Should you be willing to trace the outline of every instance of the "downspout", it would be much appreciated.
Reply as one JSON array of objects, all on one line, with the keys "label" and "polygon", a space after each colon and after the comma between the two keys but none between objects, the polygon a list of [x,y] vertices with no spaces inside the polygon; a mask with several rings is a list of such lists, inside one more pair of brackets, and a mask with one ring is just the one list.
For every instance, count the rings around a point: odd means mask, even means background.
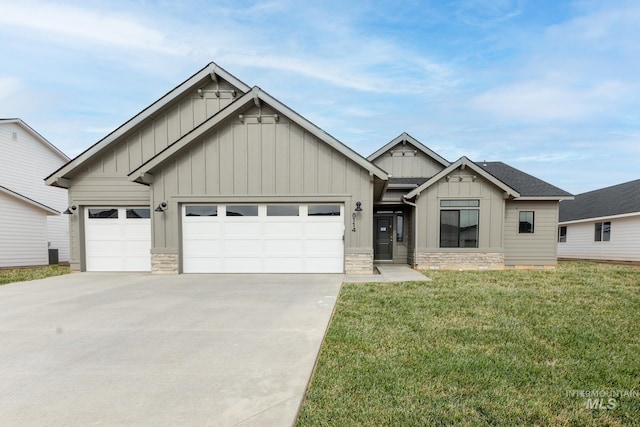
[{"label": "downspout", "polygon": [[406,199],[406,195],[403,194],[401,199],[403,203],[408,205],[414,207],[414,247],[413,251],[414,251],[413,263],[412,267],[415,267],[416,265],[418,242],[418,213],[417,204],[409,201]]}]

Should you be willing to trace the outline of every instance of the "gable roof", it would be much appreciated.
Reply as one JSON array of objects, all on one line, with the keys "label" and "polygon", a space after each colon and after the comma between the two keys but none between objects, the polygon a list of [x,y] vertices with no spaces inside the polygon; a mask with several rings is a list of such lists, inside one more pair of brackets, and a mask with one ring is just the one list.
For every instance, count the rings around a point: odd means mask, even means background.
[{"label": "gable roof", "polygon": [[12,190],[6,187],[0,185],[0,192],[4,193],[15,198],[24,202],[36,208],[44,211],[48,215],[59,215],[60,212],[50,207],[36,201],[30,198]]},{"label": "gable roof", "polygon": [[243,92],[249,91],[250,87],[213,62],[211,62],[185,81],[173,89],[142,111],[63,166],[54,172],[45,179],[46,184],[64,187],[69,186],[63,179],[68,175],[108,146],[120,137],[156,113],[177,98],[187,92],[194,89],[202,84],[209,79],[215,79],[219,76]]},{"label": "gable roof", "polygon": [[635,213],[640,213],[640,179],[620,184],[591,191],[576,195],[574,200],[568,201],[563,201],[560,205],[560,222],[572,221]]},{"label": "gable roof", "polygon": [[526,198],[531,199],[570,199],[574,197],[571,194],[542,180],[510,166],[502,162],[481,162],[482,168],[498,179],[517,191],[521,200]]},{"label": "gable roof", "polygon": [[459,159],[429,179],[417,188],[408,193],[405,197],[406,199],[410,199],[418,195],[423,191],[458,168],[468,168],[489,181],[507,193],[507,194],[516,198],[520,197],[520,194],[514,189],[495,177],[484,169],[464,156]]},{"label": "gable roof", "polygon": [[130,180],[147,184],[146,175],[193,142],[214,128],[228,118],[243,111],[252,104],[257,104],[264,102],[330,146],[374,175],[383,180],[389,179],[387,173],[315,125],[256,86],[254,86],[251,90],[217,113],[140,166],[129,174]]},{"label": "gable roof", "polygon": [[436,153],[405,132],[401,134],[369,156],[366,159],[372,162],[384,154],[389,150],[398,144],[404,141],[409,143],[425,154],[444,166],[444,167],[448,167],[451,163]]},{"label": "gable roof", "polygon": [[13,123],[21,127],[56,155],[63,160],[67,162],[70,160],[69,157],[40,134],[32,128],[25,122],[19,118],[0,118],[0,124],[6,124]]}]

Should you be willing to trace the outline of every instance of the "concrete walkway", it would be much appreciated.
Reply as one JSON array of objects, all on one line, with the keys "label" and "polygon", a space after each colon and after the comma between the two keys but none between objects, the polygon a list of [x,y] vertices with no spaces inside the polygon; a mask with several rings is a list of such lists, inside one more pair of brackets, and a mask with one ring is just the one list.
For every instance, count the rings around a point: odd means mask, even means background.
[{"label": "concrete walkway", "polygon": [[294,423],[343,279],[342,274],[274,275],[220,275],[198,274],[165,276],[137,273],[80,273],[0,286],[0,426],[238,426],[289,426]]},{"label": "concrete walkway", "polygon": [[375,264],[380,274],[364,275],[359,275],[355,274],[349,275],[345,275],[344,279],[344,283],[367,283],[371,282],[378,283],[399,282],[416,281],[432,281],[430,279],[419,272],[410,268],[408,265],[400,264]]}]

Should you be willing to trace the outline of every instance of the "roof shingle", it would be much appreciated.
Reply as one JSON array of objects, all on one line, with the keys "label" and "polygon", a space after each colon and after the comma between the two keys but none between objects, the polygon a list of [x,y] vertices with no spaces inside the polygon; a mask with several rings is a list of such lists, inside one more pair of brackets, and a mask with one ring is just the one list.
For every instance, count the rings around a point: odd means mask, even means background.
[{"label": "roof shingle", "polygon": [[510,166],[502,162],[475,162],[480,166],[496,178],[515,190],[519,193],[521,197],[571,197],[571,194],[542,180]]},{"label": "roof shingle", "polygon": [[618,215],[636,212],[640,212],[640,179],[576,195],[574,200],[563,201],[560,205],[560,212],[559,221],[561,222]]}]

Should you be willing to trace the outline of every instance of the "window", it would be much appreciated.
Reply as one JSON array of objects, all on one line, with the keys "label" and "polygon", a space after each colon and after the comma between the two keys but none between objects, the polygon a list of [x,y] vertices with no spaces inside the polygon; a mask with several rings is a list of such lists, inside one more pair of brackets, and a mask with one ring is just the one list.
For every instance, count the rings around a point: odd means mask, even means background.
[{"label": "window", "polygon": [[193,217],[208,216],[217,216],[217,206],[213,205],[187,205],[185,208],[185,216]]},{"label": "window", "polygon": [[558,242],[566,242],[567,240],[567,227],[565,226],[560,226],[558,230]]},{"label": "window", "polygon": [[118,219],[118,209],[114,208],[88,208],[88,218],[93,219]]},{"label": "window", "polygon": [[534,211],[519,211],[519,233],[534,233]]},{"label": "window", "polygon": [[308,205],[308,216],[340,216],[340,205]]},{"label": "window", "polygon": [[403,242],[403,224],[404,220],[403,215],[397,215],[396,218],[396,241],[399,242]]},{"label": "window", "polygon": [[299,216],[299,205],[267,205],[267,216]]},{"label": "window", "polygon": [[148,208],[130,208],[126,209],[126,218],[131,219],[146,219],[150,218],[150,209]]},{"label": "window", "polygon": [[599,222],[595,224],[595,232],[594,241],[610,241],[611,229],[611,222]]},{"label": "window", "polygon": [[440,247],[447,248],[463,247],[470,248],[478,248],[479,224],[479,210],[442,210],[440,222]]},{"label": "window", "polygon": [[226,211],[226,216],[258,216],[258,205],[228,205]]}]

